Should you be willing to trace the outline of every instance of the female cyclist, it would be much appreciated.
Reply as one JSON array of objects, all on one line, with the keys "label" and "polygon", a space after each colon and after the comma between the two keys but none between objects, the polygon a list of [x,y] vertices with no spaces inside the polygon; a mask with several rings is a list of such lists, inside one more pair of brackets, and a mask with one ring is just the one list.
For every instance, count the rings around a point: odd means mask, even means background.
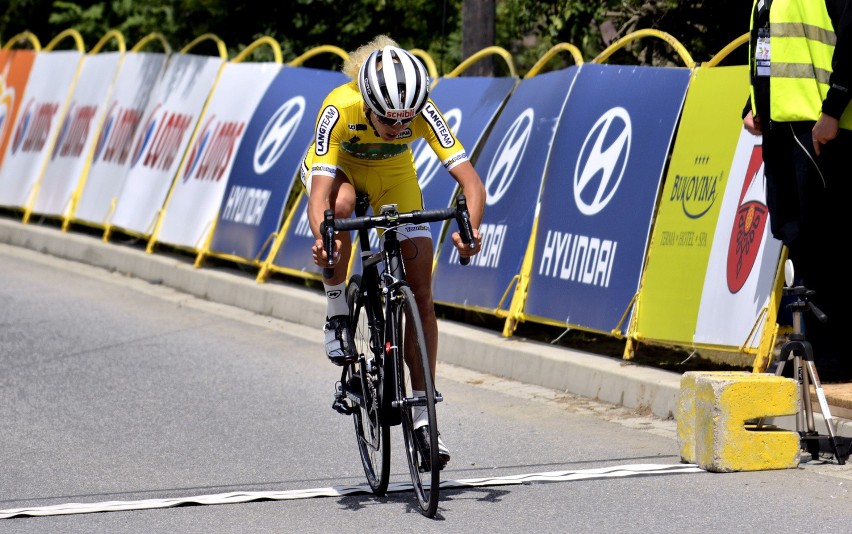
[{"label": "female cyclist", "polygon": [[[374,214],[385,204],[397,204],[400,213],[424,208],[410,144],[418,138],[424,138],[463,191],[467,199],[476,246],[465,246],[456,231],[452,237],[460,255],[466,258],[479,252],[482,241],[478,231],[485,205],[485,189],[480,177],[469,160],[464,148],[452,132],[435,104],[429,99],[430,79],[423,63],[388,37],[381,35],[352,53],[342,69],[353,80],[334,89],[326,97],[316,123],[315,137],[306,154],[301,171],[302,182],[309,196],[308,217],[316,241],[312,248],[313,258],[318,266],[329,267],[320,229],[325,209],[333,209],[336,218],[350,217],[354,209],[356,192],[368,193]],[[432,375],[435,375],[438,335],[431,288],[433,257],[433,244],[428,223],[399,232],[408,281],[414,293],[423,324]],[[356,359],[345,298],[345,280],[352,247],[349,232],[340,232],[335,237],[333,276],[323,279],[327,302],[327,315],[324,330],[327,357],[335,364],[343,365]],[[416,429],[426,425],[425,408],[413,413]],[[422,395],[423,377],[411,376],[415,396]],[[440,439],[438,452],[444,465],[451,455]]]}]

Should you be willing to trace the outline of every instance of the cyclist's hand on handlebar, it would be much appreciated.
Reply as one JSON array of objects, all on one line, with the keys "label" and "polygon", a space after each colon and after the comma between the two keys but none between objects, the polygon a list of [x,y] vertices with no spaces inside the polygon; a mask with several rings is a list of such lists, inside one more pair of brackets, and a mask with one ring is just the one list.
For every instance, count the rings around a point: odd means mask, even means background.
[{"label": "cyclist's hand on handlebar", "polygon": [[[323,239],[316,239],[314,244],[312,247],[312,256],[315,264],[320,267],[326,268],[329,266],[328,261],[328,257],[325,250]],[[342,244],[339,239],[334,239],[334,257],[333,259],[335,263],[339,259],[340,251]]]},{"label": "cyclist's hand on handlebar", "polygon": [[479,253],[481,249],[482,239],[478,229],[473,229],[473,243],[476,246],[472,246],[463,242],[458,231],[453,232],[452,236],[453,242],[461,257],[469,257]]}]

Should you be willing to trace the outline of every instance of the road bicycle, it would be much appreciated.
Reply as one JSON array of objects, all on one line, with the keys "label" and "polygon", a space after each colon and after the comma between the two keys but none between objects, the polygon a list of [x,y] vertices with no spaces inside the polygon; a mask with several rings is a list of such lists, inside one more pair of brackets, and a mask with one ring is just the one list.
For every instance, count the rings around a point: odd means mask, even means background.
[{"label": "road bicycle", "polygon": [[[390,426],[401,426],[405,453],[414,490],[423,516],[434,517],[438,507],[441,464],[438,453],[438,429],[435,404],[444,400],[434,387],[422,324],[413,292],[407,281],[397,230],[402,225],[442,221],[455,218],[463,243],[473,244],[469,215],[464,195],[458,195],[455,207],[399,213],[395,204],[382,206],[379,215],[366,215],[370,202],[366,195],[357,194],[355,217],[334,219],[333,211],[326,210],[321,228],[326,252],[332,259],[334,233],[338,231],[357,231],[362,272],[350,276],[347,286],[349,317],[358,358],[354,363],[345,366],[335,389],[334,410],[353,417],[360,456],[369,485],[375,495],[384,495],[388,487],[390,463]],[[412,407],[424,407],[427,413],[430,445],[428,453],[419,449],[412,416]],[[425,380],[424,395],[414,397],[409,374],[419,371]],[[369,238],[371,229],[383,229],[380,250],[374,253]],[[470,258],[459,257],[464,265]]]}]

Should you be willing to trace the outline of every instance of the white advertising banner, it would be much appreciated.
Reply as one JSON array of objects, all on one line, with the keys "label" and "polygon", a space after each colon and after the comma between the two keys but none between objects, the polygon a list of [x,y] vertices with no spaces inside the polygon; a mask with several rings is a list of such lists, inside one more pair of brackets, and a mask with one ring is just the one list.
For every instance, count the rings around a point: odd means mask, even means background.
[{"label": "white advertising banner", "polygon": [[37,186],[36,198],[31,208],[33,212],[48,215],[67,215],[70,209],[72,197],[87,166],[102,122],[104,109],[121,61],[122,52],[108,52],[85,57],[68,109],[64,115],[60,129],[43,174]]},{"label": "white advertising banner", "polygon": [[282,66],[276,63],[229,63],[225,66],[201,121],[201,125],[173,186],[165,208],[159,228],[153,237],[158,241],[168,244],[196,249],[203,245],[216,218],[233,164],[235,155],[244,135],[246,127],[262,97]]},{"label": "white advertising banner", "polygon": [[752,135],[743,129],[739,139],[717,224],[702,293],[694,341],[700,344],[727,346],[742,346],[753,350],[759,346],[765,321],[763,310],[768,305],[780,256],[782,243],[771,236],[765,196],[761,137]]},{"label": "white advertising banner", "polygon": [[142,128],[136,135],[129,170],[119,197],[111,223],[115,227],[137,234],[150,235],[195,130],[201,114],[225,60],[220,57],[177,54],[172,56],[162,82],[149,102]]},{"label": "white advertising banner", "polygon": [[84,53],[72,50],[38,52],[33,65],[12,134],[0,171],[0,206],[27,207],[32,199],[36,183],[44,167],[45,160],[51,149],[76,78]]},{"label": "white advertising banner", "polygon": [[84,184],[71,214],[71,219],[101,227],[106,224],[129,171],[134,138],[154,89],[161,81],[169,55],[162,53],[130,52],[125,55],[105,109],[103,125],[99,132],[89,171],[84,178]]}]

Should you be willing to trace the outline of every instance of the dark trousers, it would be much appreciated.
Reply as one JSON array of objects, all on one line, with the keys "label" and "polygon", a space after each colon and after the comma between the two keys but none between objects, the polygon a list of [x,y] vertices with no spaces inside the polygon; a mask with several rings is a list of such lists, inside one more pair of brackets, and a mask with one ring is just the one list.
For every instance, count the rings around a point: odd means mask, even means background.
[{"label": "dark trousers", "polygon": [[814,357],[821,380],[831,382],[852,380],[852,358],[842,344],[845,331],[850,328],[849,304],[846,300],[850,284],[845,263],[848,250],[852,205],[849,194],[852,177],[852,131],[841,130],[837,138],[822,147],[820,157],[814,153],[811,137],[812,122],[772,123],[763,133],[763,151],[767,198],[772,234],[787,246],[794,265],[797,282],[816,292],[810,301],[829,317],[825,324],[818,321],[815,314],[808,312],[804,314],[805,336],[814,348]]}]

